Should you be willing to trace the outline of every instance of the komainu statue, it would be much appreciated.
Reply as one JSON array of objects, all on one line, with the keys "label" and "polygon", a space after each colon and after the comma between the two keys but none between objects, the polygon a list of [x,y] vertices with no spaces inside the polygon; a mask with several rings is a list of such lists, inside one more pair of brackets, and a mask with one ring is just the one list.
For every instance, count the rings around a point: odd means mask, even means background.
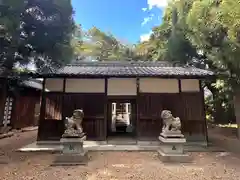
[{"label": "komainu statue", "polygon": [[79,109],[75,109],[77,110],[74,110],[72,117],[66,117],[65,122],[65,130],[63,136],[64,137],[81,137],[85,135],[83,132],[82,123],[84,115],[83,110]]},{"label": "komainu statue", "polygon": [[163,121],[163,124],[162,133],[166,133],[170,134],[171,133],[175,133],[173,134],[180,133],[181,135],[181,122],[179,117],[174,118],[171,112],[172,111],[167,110],[163,110],[161,114],[161,117]]}]

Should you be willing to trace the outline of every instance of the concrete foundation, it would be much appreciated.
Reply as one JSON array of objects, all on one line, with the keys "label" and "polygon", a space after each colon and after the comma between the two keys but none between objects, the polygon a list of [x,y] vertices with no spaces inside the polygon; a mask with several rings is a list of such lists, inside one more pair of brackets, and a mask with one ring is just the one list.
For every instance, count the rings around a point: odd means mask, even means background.
[{"label": "concrete foundation", "polygon": [[160,144],[160,148],[158,151],[159,158],[160,158],[162,162],[176,162],[183,163],[190,162],[190,156],[184,152],[184,144],[186,144],[186,140],[182,135],[178,137],[174,136],[170,137],[163,136],[159,136]]},{"label": "concrete foundation", "polygon": [[162,162],[171,162],[175,163],[173,162],[178,163],[187,163],[191,161],[191,159],[189,155],[187,154],[173,154],[165,153],[161,150],[156,151],[158,152],[159,157]]},{"label": "concrete foundation", "polygon": [[62,138],[60,142],[61,142],[62,146],[63,146],[62,153],[57,155],[56,158],[56,159],[53,164],[54,165],[82,165],[86,164],[88,159],[86,150],[85,152],[83,148],[83,143],[86,138],[87,137],[82,137],[80,138]]}]

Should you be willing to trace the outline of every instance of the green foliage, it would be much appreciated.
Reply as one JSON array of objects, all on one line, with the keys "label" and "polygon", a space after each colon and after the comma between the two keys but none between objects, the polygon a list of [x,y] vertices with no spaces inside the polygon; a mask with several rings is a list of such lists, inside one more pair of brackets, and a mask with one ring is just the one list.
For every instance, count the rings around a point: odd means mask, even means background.
[{"label": "green foliage", "polygon": [[95,58],[95,59],[100,61],[125,60],[140,60],[141,56],[137,55],[136,49],[134,46],[125,44],[120,41],[115,37],[112,34],[103,32],[99,29],[95,27],[94,27],[85,32],[81,30],[81,38],[79,35],[78,38],[77,47],[75,42],[75,54],[79,57],[79,56],[84,57],[90,57]]},{"label": "green foliage", "polygon": [[74,29],[74,24],[72,16],[73,12],[70,0],[2,0],[0,6],[0,62],[5,72],[10,72],[16,63],[26,64],[33,60],[39,70],[42,71],[51,69],[52,67],[56,67],[70,61],[72,58],[72,48],[70,44],[72,37],[72,33]]},{"label": "green foliage", "polygon": [[[150,40],[139,45],[149,57],[155,60],[162,60],[175,61],[184,64],[188,64],[203,68],[208,68],[216,72],[219,76],[219,80],[216,82],[212,80],[205,81],[205,85],[213,94],[213,98],[207,99],[207,112],[217,121],[231,121],[234,119],[233,110],[233,94],[235,89],[238,89],[240,81],[240,62],[239,58],[240,54],[240,1],[236,0],[172,0],[169,4],[165,11],[162,24],[160,26],[153,28],[153,32]],[[221,86],[219,86],[219,82],[223,82]]]}]

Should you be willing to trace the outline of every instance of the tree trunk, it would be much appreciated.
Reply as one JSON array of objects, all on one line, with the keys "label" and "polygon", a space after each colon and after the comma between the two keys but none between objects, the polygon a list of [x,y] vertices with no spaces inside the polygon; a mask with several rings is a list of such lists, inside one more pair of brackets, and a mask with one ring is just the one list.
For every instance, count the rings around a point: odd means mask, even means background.
[{"label": "tree trunk", "polygon": [[238,129],[237,131],[237,135],[240,140],[240,89],[238,88],[239,89],[235,89],[234,94],[234,106],[236,121]]}]

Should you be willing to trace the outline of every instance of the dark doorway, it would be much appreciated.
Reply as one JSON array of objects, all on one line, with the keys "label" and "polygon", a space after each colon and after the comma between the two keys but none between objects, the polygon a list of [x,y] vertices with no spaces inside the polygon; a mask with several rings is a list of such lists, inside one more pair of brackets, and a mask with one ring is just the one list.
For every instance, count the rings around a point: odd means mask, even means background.
[{"label": "dark doorway", "polygon": [[107,124],[108,134],[107,132],[108,137],[135,137],[136,127],[136,100],[116,99],[110,99],[112,100],[108,100],[108,117]]}]

